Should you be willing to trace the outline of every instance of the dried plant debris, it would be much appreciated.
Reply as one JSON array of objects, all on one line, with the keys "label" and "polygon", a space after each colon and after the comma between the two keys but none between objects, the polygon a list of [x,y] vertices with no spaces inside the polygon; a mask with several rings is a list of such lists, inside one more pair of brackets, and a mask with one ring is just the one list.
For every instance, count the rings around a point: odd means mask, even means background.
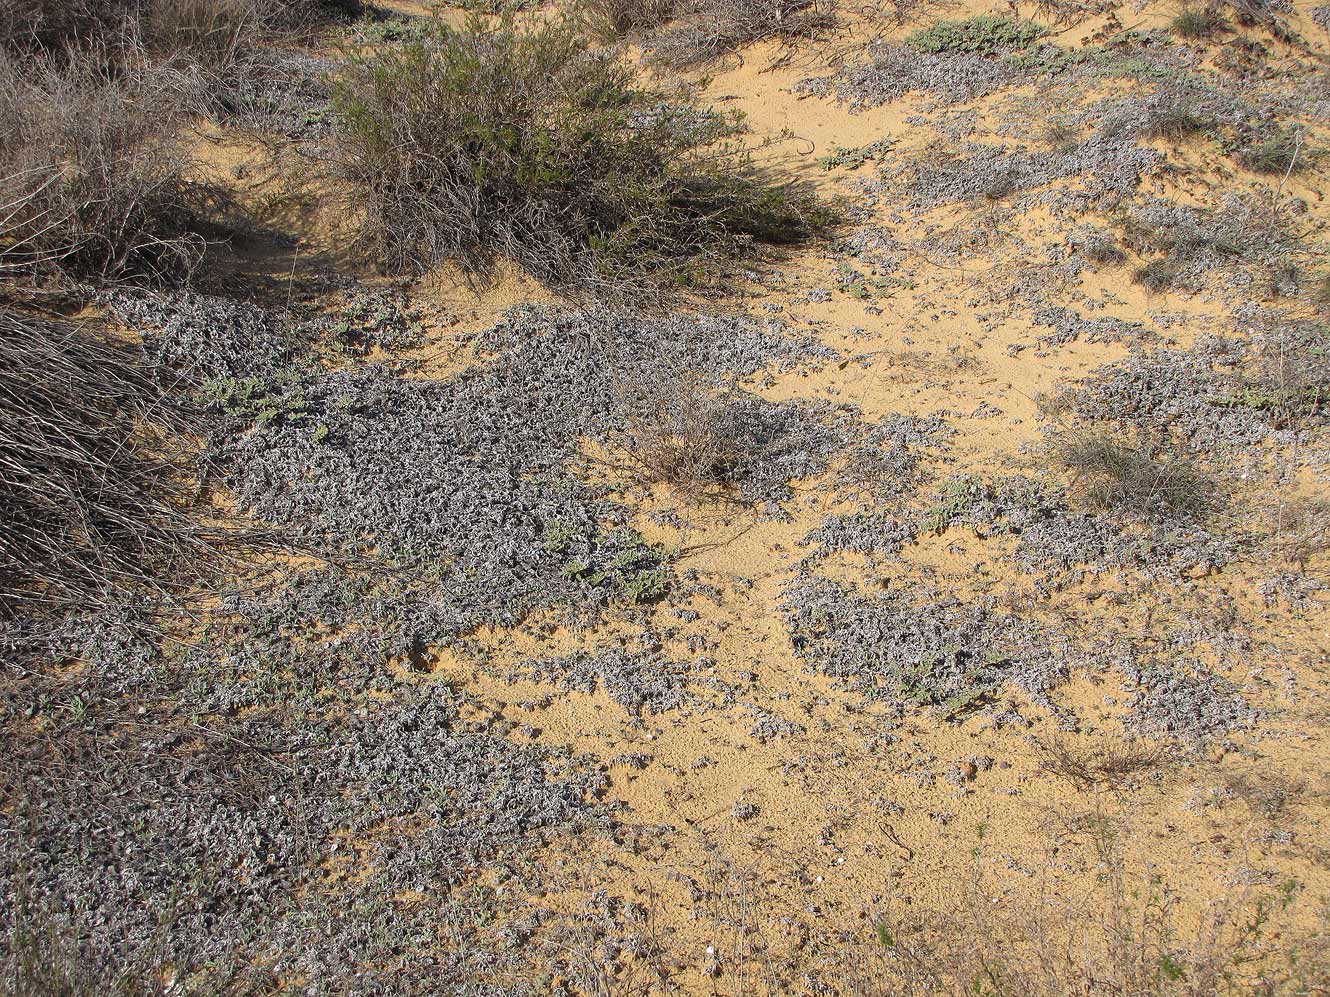
[{"label": "dried plant debris", "polygon": [[672,9],[658,20],[677,20],[674,24],[654,33],[644,41],[649,61],[659,67],[677,71],[712,65],[744,46],[766,39],[775,39],[787,44],[798,40],[821,36],[836,25],[835,4],[816,0],[673,0]]},{"label": "dried plant debris", "polygon": [[203,462],[193,441],[209,427],[200,412],[162,389],[152,364],[136,346],[122,342],[95,323],[79,324],[47,320],[0,308],[0,547],[0,618],[106,604],[124,590],[152,592],[190,587],[225,565],[225,531],[207,528],[190,513],[194,483],[203,472]]},{"label": "dried plant debris", "polygon": [[792,496],[789,481],[821,472],[843,443],[834,412],[825,404],[792,403],[776,404],[730,385],[717,386],[695,370],[678,370],[662,366],[619,377],[615,385],[619,429],[611,428],[606,436],[613,452],[622,455],[632,473],[647,482],[666,482],[695,498],[714,488],[727,489],[733,496],[772,515],[780,515],[779,504]]},{"label": "dried plant debris", "polygon": [[937,593],[883,592],[863,595],[838,582],[803,574],[787,587],[782,607],[796,654],[813,670],[849,682],[871,694],[907,704],[932,707],[951,718],[989,702],[1010,682],[1040,699],[1068,673],[1070,657],[1035,623],[998,613],[985,603],[965,604]]}]

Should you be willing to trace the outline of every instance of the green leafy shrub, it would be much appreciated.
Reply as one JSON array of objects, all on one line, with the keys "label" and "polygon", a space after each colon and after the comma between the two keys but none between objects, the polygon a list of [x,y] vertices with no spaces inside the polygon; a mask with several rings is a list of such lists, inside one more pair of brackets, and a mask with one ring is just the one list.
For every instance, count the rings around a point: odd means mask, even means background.
[{"label": "green leafy shrub", "polygon": [[716,278],[757,242],[794,242],[808,237],[830,220],[826,209],[800,187],[769,183],[754,166],[750,151],[739,141],[746,131],[740,116],[717,113],[636,84],[634,71],[607,53],[590,52],[571,24],[563,21],[520,32],[508,19],[492,26],[474,17],[462,31],[438,25],[430,38],[357,59],[339,83],[335,99],[340,123],[336,170],[364,211],[361,246],[392,272],[421,272],[451,260],[477,278],[491,274],[498,259],[510,259],[541,282],[568,288],[658,288],[668,283],[703,283]]},{"label": "green leafy shrub", "polygon": [[994,56],[1027,48],[1047,33],[1047,29],[1034,22],[1001,15],[986,14],[959,21],[942,21],[916,31],[906,38],[906,43],[917,50],[929,53],[966,52],[988,56]]}]

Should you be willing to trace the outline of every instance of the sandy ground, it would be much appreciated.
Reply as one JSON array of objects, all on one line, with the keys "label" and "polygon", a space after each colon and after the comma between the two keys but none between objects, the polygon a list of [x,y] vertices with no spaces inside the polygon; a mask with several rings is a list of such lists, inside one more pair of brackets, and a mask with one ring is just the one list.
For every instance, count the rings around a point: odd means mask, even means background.
[{"label": "sandy ground", "polygon": [[[1266,606],[1254,589],[1269,566],[1241,563],[1162,591],[1138,578],[1104,575],[1041,596],[1008,558],[1012,540],[961,529],[923,540],[887,566],[840,555],[827,570],[905,591],[925,582],[946,593],[1031,600],[1035,614],[1087,639],[1102,628],[1160,640],[1176,619],[1176,604],[1233,606],[1254,650],[1216,663],[1263,715],[1260,724],[1207,745],[1165,746],[1140,770],[1115,783],[1079,787],[1049,769],[1049,745],[1092,751],[1131,743],[1122,721],[1133,691],[1117,672],[1073,675],[1057,695],[1075,722],[1013,690],[1006,694],[1019,722],[996,723],[991,709],[953,721],[869,698],[810,672],[795,655],[778,607],[805,534],[836,506],[817,482],[799,482],[785,521],[655,488],[624,490],[646,537],[681,547],[678,570],[693,570],[719,594],[695,601],[696,618],[683,623],[667,609],[647,610],[646,625],[674,635],[666,649],[687,657],[690,636],[711,662],[694,678],[692,703],[638,719],[608,698],[507,676],[527,658],[612,642],[643,622],[611,620],[589,633],[555,625],[479,635],[485,665],[446,651],[430,652],[415,681],[460,683],[516,725],[514,736],[595,756],[609,768],[609,801],[641,836],[634,854],[596,845],[600,857],[565,869],[567,905],[597,888],[648,905],[681,993],[786,992],[788,966],[832,961],[866,938],[883,909],[928,910],[958,899],[977,870],[1014,907],[1053,888],[1067,895],[1094,882],[1093,821],[1111,821],[1130,869],[1158,872],[1178,901],[1182,924],[1200,923],[1212,902],[1254,886],[1296,882],[1295,915],[1309,923],[1320,899],[1330,892],[1330,779],[1326,776],[1330,609],[1322,596],[1299,608]],[[824,247],[806,248],[770,264],[783,279],[722,307],[781,319],[855,359],[752,386],[771,400],[826,399],[855,405],[867,416],[945,414],[958,433],[935,472],[993,474],[1030,465],[1026,448],[1041,440],[1039,399],[1127,353],[1125,344],[1077,342],[1040,351],[1026,313],[1003,298],[1006,287],[1066,236],[1055,219],[1002,204],[962,204],[903,222],[886,203],[876,219],[907,247],[909,281],[861,300],[837,288],[837,259]],[[760,45],[716,71],[704,90],[714,105],[744,111],[757,134],[789,136],[759,154],[774,169],[815,182],[827,196],[855,197],[853,183],[872,171],[822,168],[828,152],[892,138],[898,151],[929,150],[942,140],[922,119],[924,99],[911,98],[860,113],[792,91],[826,53],[788,52]],[[1068,295],[1107,302],[1103,314],[1149,323],[1167,312],[1169,337],[1184,346],[1226,317],[1226,303],[1208,294],[1151,295],[1127,280],[1127,267],[1089,268]],[[467,362],[448,345],[458,329],[480,328],[514,305],[551,296],[511,273],[479,293],[448,274],[416,284],[410,294],[455,323],[435,330],[426,376],[445,376]],[[1213,153],[1185,145],[1172,154],[1186,166],[1158,184],[1169,193],[1205,203],[1225,180]],[[987,248],[957,260],[931,258],[921,241],[940,227],[984,233]],[[1293,177],[1283,188],[1325,219],[1323,171]],[[660,527],[649,513],[678,509],[690,528]],[[219,168],[232,169],[245,160],[243,146],[212,157]],[[867,42],[851,33],[826,47],[845,56]],[[324,235],[315,224],[303,232],[312,260]],[[1262,485],[1239,486],[1251,510],[1260,507]],[[1139,16],[1144,26],[1166,22],[1171,12],[1152,8]],[[1254,190],[1274,183],[1243,174],[1232,182]],[[302,267],[297,255],[272,265],[279,294],[281,267]],[[1324,478],[1303,474],[1304,488],[1324,495]],[[420,5],[396,2],[387,6],[413,14]],[[1307,570],[1325,576],[1324,555]],[[782,721],[766,736],[761,719]]]}]

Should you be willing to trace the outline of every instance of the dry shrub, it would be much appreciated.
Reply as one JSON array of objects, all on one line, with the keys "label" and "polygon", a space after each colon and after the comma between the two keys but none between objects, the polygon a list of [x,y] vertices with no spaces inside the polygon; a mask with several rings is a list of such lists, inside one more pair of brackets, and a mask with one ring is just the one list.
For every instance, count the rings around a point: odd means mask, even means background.
[{"label": "dry shrub", "polygon": [[0,522],[0,617],[27,608],[76,604],[85,608],[104,604],[116,590],[143,584],[159,589],[184,570],[200,571],[215,557],[214,535],[196,525],[184,505],[189,493],[181,474],[187,462],[186,441],[196,429],[192,417],[168,398],[134,350],[80,327],[0,310]]},{"label": "dry shrub", "polygon": [[738,49],[756,42],[774,38],[788,41],[817,36],[835,24],[834,2],[829,0],[684,0],[675,12],[682,23],[652,39],[649,59],[654,64],[674,70],[697,68],[712,64]]},{"label": "dry shrub", "polygon": [[21,63],[0,54],[0,276],[57,273],[76,280],[107,281],[130,276],[164,279],[185,275],[200,258],[204,240],[195,232],[200,214],[209,205],[206,190],[186,180],[190,162],[175,134],[180,115],[178,79],[171,72],[141,64],[111,72],[90,57],[65,66],[40,57]]},{"label": "dry shrub", "polygon": [[583,0],[578,9],[585,29],[596,39],[607,42],[656,30],[679,15],[682,5],[680,0]]},{"label": "dry shrub", "polygon": [[1043,755],[1042,767],[1053,774],[1068,781],[1077,789],[1089,789],[1102,786],[1116,790],[1143,773],[1156,768],[1164,762],[1166,756],[1158,746],[1145,744],[1115,744],[1082,745],[1064,737],[1056,737],[1041,746]]},{"label": "dry shrub", "polygon": [[737,393],[733,388],[720,387],[694,371],[680,369],[654,373],[619,382],[615,388],[616,404],[625,426],[612,442],[615,448],[644,482],[670,484],[686,494],[698,495],[710,488],[727,485],[749,456],[741,409],[736,403]]},{"label": "dry shrub", "polygon": [[306,30],[329,15],[348,16],[361,12],[361,0],[0,0],[0,49],[16,52],[59,54],[72,50],[142,43],[159,52],[191,52],[200,58],[238,51],[239,45],[262,43],[266,34]]},{"label": "dry shrub", "polygon": [[564,21],[521,31],[508,19],[493,25],[474,17],[462,31],[437,25],[427,38],[355,60],[340,82],[336,98],[340,126],[336,170],[363,211],[362,247],[392,272],[421,272],[451,260],[475,277],[488,277],[499,259],[510,259],[538,280],[565,288],[623,290],[706,283],[726,272],[756,241],[794,242],[812,235],[827,214],[803,187],[771,184],[759,173],[742,141],[743,121],[639,85],[635,72],[608,53],[592,53],[571,24]]},{"label": "dry shrub", "polygon": [[1163,441],[1127,438],[1100,428],[1059,432],[1049,440],[1049,454],[1054,461],[1073,474],[1074,484],[1091,505],[1144,516],[1184,517],[1200,515],[1213,507],[1217,492],[1212,481],[1185,456]]},{"label": "dry shrub", "polygon": [[104,45],[109,37],[124,30],[139,6],[141,0],[0,0],[0,49],[13,52],[58,52],[72,47],[79,48],[90,45]]}]

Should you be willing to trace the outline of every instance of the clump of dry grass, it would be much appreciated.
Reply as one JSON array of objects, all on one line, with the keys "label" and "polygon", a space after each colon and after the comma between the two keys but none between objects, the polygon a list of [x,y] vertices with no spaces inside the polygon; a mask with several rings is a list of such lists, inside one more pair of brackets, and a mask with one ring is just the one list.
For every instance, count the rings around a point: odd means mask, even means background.
[{"label": "clump of dry grass", "polygon": [[1136,777],[1161,765],[1165,759],[1163,751],[1156,745],[1142,743],[1118,745],[1110,744],[1084,745],[1064,737],[1056,737],[1041,745],[1043,756],[1042,767],[1053,774],[1068,781],[1077,789],[1089,789],[1102,786],[1114,789],[1119,788]]},{"label": "clump of dry grass", "polygon": [[20,62],[0,54],[0,277],[60,275],[74,280],[107,281],[129,276],[159,279],[183,277],[199,260],[204,244],[196,229],[210,201],[206,189],[187,180],[191,162],[176,134],[182,115],[179,82],[173,71],[141,63],[106,69],[91,55],[66,65],[40,56]]},{"label": "clump of dry grass", "polygon": [[335,170],[364,212],[361,246],[392,272],[421,272],[451,260],[475,277],[488,277],[499,259],[509,259],[541,282],[576,290],[650,290],[716,281],[757,242],[796,242],[812,235],[829,214],[802,186],[770,183],[753,164],[742,119],[703,108],[691,100],[642,87],[633,70],[608,52],[591,52],[573,25],[562,21],[523,31],[507,19],[494,25],[473,17],[461,31],[438,25],[425,39],[358,59],[341,81],[336,102],[341,123]]},{"label": "clump of dry grass", "polygon": [[1170,24],[1170,29],[1179,36],[1191,40],[1208,39],[1224,29],[1227,24],[1218,10],[1212,6],[1197,7],[1188,5],[1182,8]]},{"label": "clump of dry grass", "polygon": [[1121,436],[1102,429],[1081,429],[1056,433],[1050,438],[1048,452],[1052,460],[1073,475],[1074,485],[1091,505],[1139,515],[1174,517],[1197,516],[1212,508],[1217,498],[1214,482],[1190,460],[1163,441],[1152,441]]},{"label": "clump of dry grass", "polygon": [[651,483],[666,483],[694,497],[710,488],[727,485],[750,454],[745,444],[742,420],[733,389],[719,387],[693,370],[675,370],[618,382],[615,391],[617,405],[625,427],[614,439],[614,447],[643,481]]},{"label": "clump of dry grass", "polygon": [[788,41],[820,35],[835,24],[835,4],[830,0],[683,0],[676,7],[675,16],[681,23],[651,39],[649,61],[656,65],[675,70],[698,68],[712,64],[738,49],[756,42],[772,38]]},{"label": "clump of dry grass", "polygon": [[24,609],[75,604],[85,608],[105,604],[115,591],[142,585],[161,590],[174,577],[203,570],[217,558],[216,534],[200,527],[187,511],[187,441],[198,429],[188,411],[171,402],[152,373],[130,348],[81,327],[0,310],[0,522],[0,617]]},{"label": "clump of dry grass", "polygon": [[608,42],[653,31],[677,17],[682,9],[681,0],[583,0],[578,9],[578,13],[584,27],[596,39]]}]

